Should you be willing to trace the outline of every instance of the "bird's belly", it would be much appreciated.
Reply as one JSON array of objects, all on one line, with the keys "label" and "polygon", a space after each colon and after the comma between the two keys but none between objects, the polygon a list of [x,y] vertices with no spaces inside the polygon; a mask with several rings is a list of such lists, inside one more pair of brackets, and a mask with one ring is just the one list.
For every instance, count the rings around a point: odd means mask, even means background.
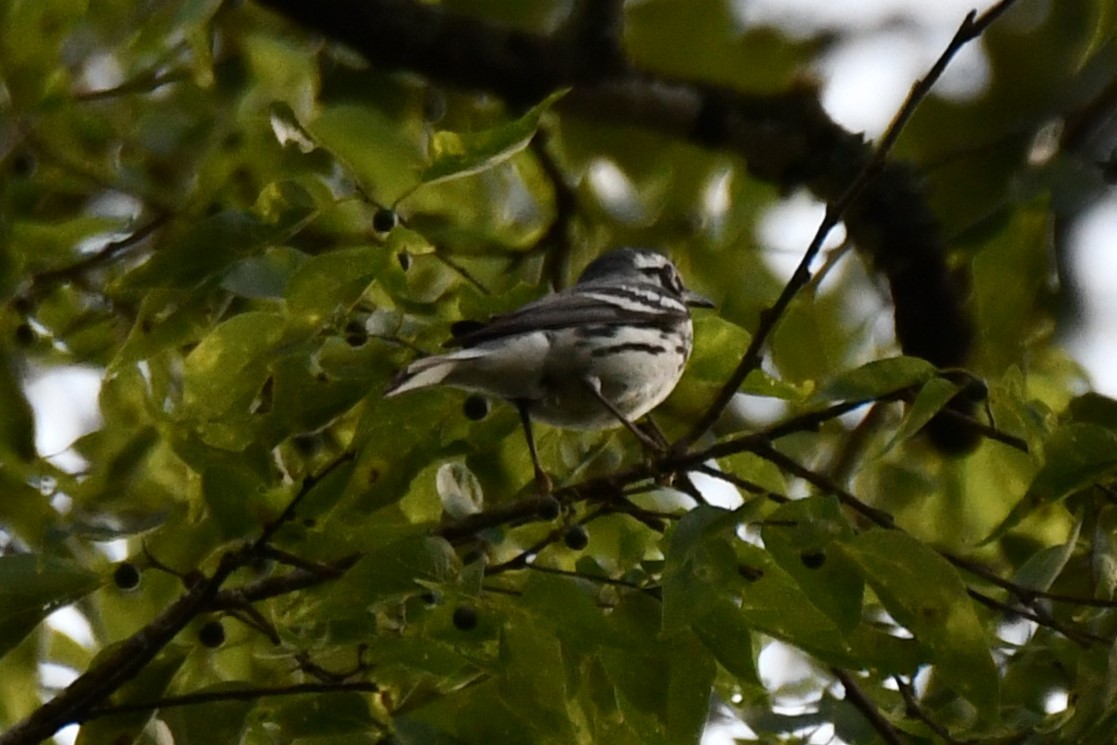
[{"label": "bird's belly", "polygon": [[[628,328],[621,334],[610,336],[581,335],[554,345],[543,372],[543,396],[532,403],[533,418],[561,427],[576,429],[600,429],[620,426],[620,421],[587,389],[587,383],[595,380],[603,395],[630,421],[638,420],[667,398],[679,380],[689,352],[689,343],[685,335],[648,328]],[[688,336],[690,328],[680,330]]]}]

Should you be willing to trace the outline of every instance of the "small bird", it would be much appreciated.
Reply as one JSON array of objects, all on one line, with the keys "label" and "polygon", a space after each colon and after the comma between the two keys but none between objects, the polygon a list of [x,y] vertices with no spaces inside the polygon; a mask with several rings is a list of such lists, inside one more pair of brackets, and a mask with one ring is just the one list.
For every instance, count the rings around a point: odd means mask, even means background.
[{"label": "small bird", "polygon": [[687,289],[674,265],[664,256],[651,250],[621,248],[606,253],[588,265],[574,285],[485,322],[459,322],[452,327],[454,351],[415,360],[395,378],[385,395],[390,396],[429,386],[449,386],[511,401],[519,411],[540,492],[550,491],[550,480],[540,465],[531,428],[532,419],[564,428],[590,430],[626,426],[646,444],[650,439],[633,424],[667,398],[679,380],[692,349],[693,331],[689,307],[714,307],[711,301]]}]

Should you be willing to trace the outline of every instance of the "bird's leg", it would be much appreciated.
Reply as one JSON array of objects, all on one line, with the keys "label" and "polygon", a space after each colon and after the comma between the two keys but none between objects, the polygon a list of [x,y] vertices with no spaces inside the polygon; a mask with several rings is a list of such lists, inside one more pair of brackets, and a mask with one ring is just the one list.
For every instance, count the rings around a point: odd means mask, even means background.
[{"label": "bird's leg", "polygon": [[552,481],[540,464],[533,434],[528,401],[521,399],[513,401],[519,413],[530,455],[533,463],[535,480],[540,496],[548,496],[552,490]]},{"label": "bird's leg", "polygon": [[656,423],[649,415],[635,425],[657,444],[657,450],[662,453],[668,451],[669,443],[664,435]]},{"label": "bird's leg", "polygon": [[587,388],[608,411],[639,440],[651,454],[662,454],[666,450],[665,446],[656,441],[653,436],[646,433],[619,411],[614,404],[607,399],[600,390],[600,382],[591,378],[583,381]]}]

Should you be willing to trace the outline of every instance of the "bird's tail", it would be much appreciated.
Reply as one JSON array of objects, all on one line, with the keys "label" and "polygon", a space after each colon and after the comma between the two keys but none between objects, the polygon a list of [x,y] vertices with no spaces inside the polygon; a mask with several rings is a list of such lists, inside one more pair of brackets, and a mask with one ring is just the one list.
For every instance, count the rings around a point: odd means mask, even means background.
[{"label": "bird's tail", "polygon": [[453,372],[458,363],[464,360],[482,356],[477,350],[467,349],[447,354],[421,358],[414,361],[406,368],[397,374],[385,392],[386,397],[394,396],[408,391],[448,383],[447,379]]}]

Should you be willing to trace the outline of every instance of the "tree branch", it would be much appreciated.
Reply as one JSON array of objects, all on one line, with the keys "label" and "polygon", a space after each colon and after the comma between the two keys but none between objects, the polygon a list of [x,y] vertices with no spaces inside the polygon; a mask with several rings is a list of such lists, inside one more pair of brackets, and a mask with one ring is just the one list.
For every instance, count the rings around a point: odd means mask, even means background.
[{"label": "tree branch", "polygon": [[264,698],[314,694],[325,694],[351,691],[369,693],[376,693],[379,689],[375,683],[364,681],[329,683],[306,683],[284,686],[248,688],[239,690],[215,690],[169,697],[148,701],[101,707],[91,710],[71,723],[84,723],[94,719],[123,714],[142,712],[228,701],[252,701]]},{"label": "tree branch", "polygon": [[898,732],[892,725],[880,712],[875,705],[863,692],[848,672],[836,667],[830,667],[831,671],[842,685],[845,693],[843,698],[861,713],[885,743],[889,745],[904,745]]},{"label": "tree branch", "polygon": [[[37,709],[25,719],[0,735],[0,745],[32,745],[50,737],[68,723],[81,721],[113,693],[142,670],[194,617],[219,607],[235,610],[252,600],[243,593],[221,598],[222,587],[233,573],[266,553],[267,543],[284,524],[294,518],[297,505],[320,480],[353,456],[346,452],[317,475],[305,479],[280,516],[264,528],[256,540],[222,554],[214,571],[208,577],[199,573],[182,596],[139,631],[118,645],[115,650],[102,658],[54,698]],[[318,581],[323,581],[321,577],[301,568],[291,573],[303,572]]]},{"label": "tree branch", "polygon": [[[585,39],[585,24],[572,23],[568,33],[546,36],[502,27],[471,16],[448,12],[442,5],[401,0],[329,0],[313,4],[295,0],[257,0],[309,29],[314,29],[356,49],[378,68],[416,72],[439,84],[493,93],[515,106],[537,102],[556,89],[571,88],[555,109],[563,114],[643,128],[670,137],[740,154],[748,162],[749,174],[788,190],[804,185],[832,206],[815,243],[842,217],[853,240],[889,278],[896,307],[897,332],[904,350],[941,366],[958,366],[966,361],[973,333],[963,302],[964,293],[949,271],[936,223],[912,171],[885,160],[894,135],[874,152],[859,136],[843,130],[825,114],[815,90],[802,87],[775,94],[752,94],[638,70],[613,59],[615,45]],[[766,338],[805,277],[800,272],[754,336],[755,348],[743,359],[735,379],[754,367]],[[701,425],[705,432],[740,384],[739,380],[720,396]],[[917,88],[895,128],[896,133],[925,92]],[[991,11],[965,27],[979,34],[997,14]],[[619,4],[601,11],[615,24]],[[965,41],[955,41],[943,56],[948,60]],[[690,433],[680,453],[702,433]],[[937,74],[935,67],[924,83],[929,88]],[[807,265],[818,247],[805,257]]]}]

